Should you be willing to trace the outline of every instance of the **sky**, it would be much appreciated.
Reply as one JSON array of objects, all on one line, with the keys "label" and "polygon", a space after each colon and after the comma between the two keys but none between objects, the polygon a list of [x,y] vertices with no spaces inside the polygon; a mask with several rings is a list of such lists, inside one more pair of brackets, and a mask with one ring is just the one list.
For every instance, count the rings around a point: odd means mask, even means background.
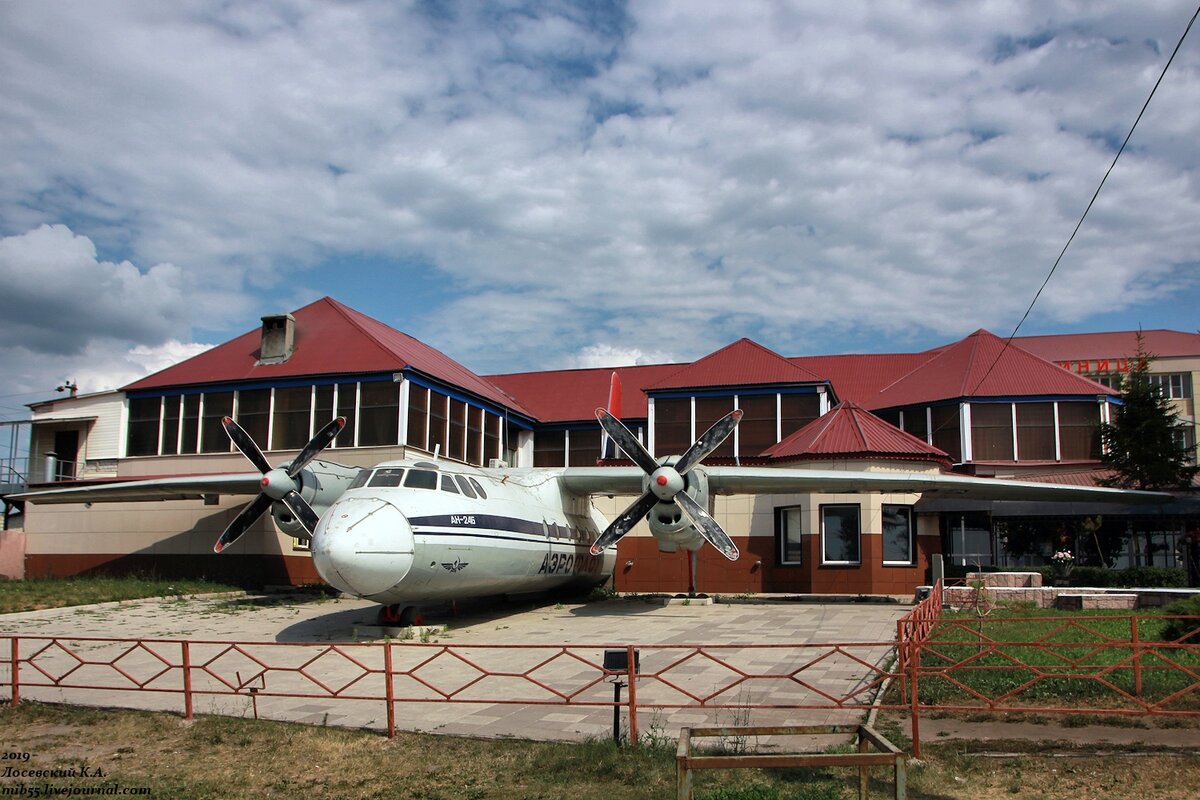
[{"label": "sky", "polygon": [[[692,360],[744,336],[786,355],[923,351],[985,328],[1003,337],[1012,333],[1077,223],[1194,12],[1193,0],[1129,2],[613,2],[423,2],[303,0],[11,0],[0,8],[0,419],[14,419],[70,379],[84,392],[115,388],[259,326],[259,319],[329,296],[426,342],[480,374]],[[1192,30],[1091,212],[1020,333],[1200,327],[1200,31]]]}]

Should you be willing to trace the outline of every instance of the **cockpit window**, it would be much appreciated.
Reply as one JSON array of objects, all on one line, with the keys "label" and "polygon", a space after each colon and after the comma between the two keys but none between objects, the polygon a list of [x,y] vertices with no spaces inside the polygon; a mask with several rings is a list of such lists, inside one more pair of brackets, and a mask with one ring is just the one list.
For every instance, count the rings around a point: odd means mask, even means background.
[{"label": "cockpit window", "polygon": [[376,470],[369,483],[370,487],[393,487],[400,486],[402,477],[404,472],[403,468],[381,468]]},{"label": "cockpit window", "polygon": [[414,488],[436,490],[438,485],[438,473],[433,471],[418,469],[410,469],[404,481],[404,487]]},{"label": "cockpit window", "polygon": [[366,485],[372,474],[372,470],[368,469],[361,469],[355,477],[349,488],[354,489],[360,488]]},{"label": "cockpit window", "polygon": [[457,494],[459,491],[451,475],[443,474],[441,480],[441,490]]},{"label": "cockpit window", "polygon": [[479,497],[483,499],[487,499],[487,495],[480,482],[473,477],[469,477],[469,481],[476,491]]},{"label": "cockpit window", "polygon": [[466,477],[459,474],[456,478],[458,484],[461,489],[463,494],[470,498],[475,499],[477,495],[474,489],[468,481]]}]

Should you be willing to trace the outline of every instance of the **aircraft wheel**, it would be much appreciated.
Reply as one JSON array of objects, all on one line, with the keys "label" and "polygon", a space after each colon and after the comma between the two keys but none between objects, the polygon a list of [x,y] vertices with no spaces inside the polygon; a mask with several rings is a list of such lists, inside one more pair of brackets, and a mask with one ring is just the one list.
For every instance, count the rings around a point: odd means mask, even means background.
[{"label": "aircraft wheel", "polygon": [[401,620],[402,608],[397,604],[393,604],[379,607],[377,614],[377,624],[382,627],[398,627],[402,625]]}]

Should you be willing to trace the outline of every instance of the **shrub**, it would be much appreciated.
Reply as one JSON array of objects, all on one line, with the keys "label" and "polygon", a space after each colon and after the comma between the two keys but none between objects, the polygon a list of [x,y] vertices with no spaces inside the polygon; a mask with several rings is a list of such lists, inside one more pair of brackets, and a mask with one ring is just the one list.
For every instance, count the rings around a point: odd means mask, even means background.
[{"label": "shrub", "polygon": [[1194,596],[1165,606],[1162,611],[1164,616],[1179,616],[1184,618],[1166,620],[1160,634],[1161,640],[1170,641],[1182,640],[1186,644],[1200,645],[1200,596]]}]

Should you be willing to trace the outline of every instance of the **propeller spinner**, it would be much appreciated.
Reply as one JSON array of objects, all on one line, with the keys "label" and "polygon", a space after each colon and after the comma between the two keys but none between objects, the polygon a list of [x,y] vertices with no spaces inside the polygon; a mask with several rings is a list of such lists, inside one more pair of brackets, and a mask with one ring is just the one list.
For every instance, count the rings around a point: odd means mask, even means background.
[{"label": "propeller spinner", "polygon": [[224,417],[222,423],[231,440],[240,452],[263,474],[261,493],[236,516],[214,545],[214,552],[219,553],[238,539],[276,502],[282,502],[311,536],[318,522],[318,516],[299,492],[301,485],[297,479],[303,469],[333,441],[346,424],[345,418],[337,417],[316,434],[287,467],[272,468],[257,445],[238,423],[229,417]]},{"label": "propeller spinner", "polygon": [[591,555],[600,555],[604,549],[614,544],[661,502],[674,502],[688,518],[703,538],[729,560],[737,560],[740,554],[738,548],[716,521],[686,490],[685,475],[720,445],[736,428],[743,414],[742,410],[735,410],[718,421],[691,445],[674,465],[660,465],[623,423],[604,409],[597,409],[596,416],[605,432],[615,441],[624,453],[650,476],[649,489],[612,521],[590,549]]}]

